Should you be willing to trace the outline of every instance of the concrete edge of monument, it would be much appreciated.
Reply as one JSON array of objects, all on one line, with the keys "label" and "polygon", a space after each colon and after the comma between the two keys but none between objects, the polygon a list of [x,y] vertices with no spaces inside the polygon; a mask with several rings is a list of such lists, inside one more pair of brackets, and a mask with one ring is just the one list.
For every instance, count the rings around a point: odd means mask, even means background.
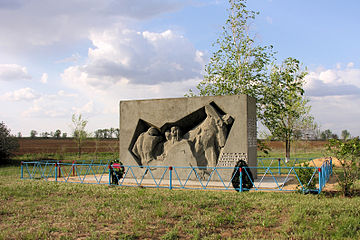
[{"label": "concrete edge of monument", "polygon": [[[234,167],[238,161],[243,160],[251,167],[257,167],[256,100],[246,95],[234,95],[232,96],[215,96],[135,100],[120,101],[120,128],[119,149],[120,159],[124,165],[139,166],[181,166],[200,167],[203,175],[208,173],[207,168],[220,167]],[[233,172],[227,171],[225,178],[230,179]],[[186,173],[179,172],[180,178],[186,178]],[[138,167],[139,172],[134,173],[138,175],[143,174]],[[252,172],[256,178],[256,169],[254,168]],[[152,171],[156,177],[156,171]]]}]

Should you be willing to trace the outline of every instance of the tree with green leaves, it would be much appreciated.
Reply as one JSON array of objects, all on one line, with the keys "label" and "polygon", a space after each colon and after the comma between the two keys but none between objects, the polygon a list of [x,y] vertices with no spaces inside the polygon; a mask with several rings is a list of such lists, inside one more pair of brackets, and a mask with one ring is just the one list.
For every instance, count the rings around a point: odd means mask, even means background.
[{"label": "tree with green leaves", "polygon": [[292,139],[295,137],[298,130],[303,129],[313,123],[313,118],[310,114],[310,107],[308,104],[308,100],[303,96],[304,92],[303,87],[305,82],[304,79],[307,73],[301,69],[300,62],[297,60],[292,58],[288,58],[279,66],[274,65],[270,75],[270,82],[263,89],[263,95],[259,101],[262,103],[261,116],[262,123],[266,126],[273,136],[285,142],[286,159],[290,159],[290,148]]},{"label": "tree with green leaves", "polygon": [[345,140],[349,139],[351,136],[349,131],[347,130],[342,130],[341,135],[342,139]]},{"label": "tree with green leaves", "polygon": [[18,149],[19,146],[18,141],[15,137],[10,134],[10,129],[8,129],[6,125],[2,122],[0,122],[0,164],[3,163],[5,163],[6,160],[8,160],[15,150]]},{"label": "tree with green leaves", "polygon": [[78,115],[74,114],[72,116],[72,123],[73,135],[74,139],[77,144],[78,150],[78,156],[80,159],[81,155],[81,151],[83,143],[87,138],[89,134],[85,131],[85,128],[88,122],[88,121],[83,119],[81,114]]},{"label": "tree with green leaves", "polygon": [[[298,60],[291,58],[286,59],[280,67],[274,64],[274,55],[272,50],[272,46],[262,46],[256,44],[255,37],[250,30],[251,23],[259,13],[246,9],[246,0],[229,0],[230,5],[228,18],[225,25],[221,36],[217,40],[214,45],[217,49],[212,55],[208,64],[205,69],[206,72],[203,80],[197,86],[198,94],[202,96],[217,95],[227,95],[246,94],[257,99],[257,114],[258,118],[269,130],[273,135],[286,143],[286,156],[290,158],[290,141],[293,136],[296,129],[300,129],[302,125],[302,121],[307,120],[307,123],[311,123],[312,118],[307,116],[309,112],[308,101],[304,98],[303,93],[304,78],[307,73],[300,69],[300,64]],[[191,90],[187,96],[194,96],[195,92]]]},{"label": "tree with green leaves", "polygon": [[36,130],[31,130],[30,135],[31,138],[35,138],[37,134],[38,134]]},{"label": "tree with green leaves", "polygon": [[327,130],[322,131],[320,135],[321,139],[324,140],[328,140],[332,138],[333,134],[331,130],[329,129],[325,129]]},{"label": "tree with green leaves", "polygon": [[338,172],[335,172],[338,180],[339,185],[344,196],[351,196],[353,192],[355,182],[359,179],[360,163],[360,141],[359,137],[347,140],[330,139],[327,148],[327,150],[330,156],[335,157],[339,160],[341,167],[342,171]]},{"label": "tree with green leaves", "polygon": [[[203,80],[196,86],[200,96],[246,94],[255,98],[259,97],[263,84],[268,80],[268,71],[267,66],[272,62],[273,58],[272,46],[262,46],[256,44],[255,37],[250,30],[251,23],[259,13],[252,11],[246,9],[246,0],[229,0],[230,8],[228,9],[229,13],[225,26],[223,26],[223,33],[214,44],[218,49],[213,53],[208,64],[205,69],[206,72]],[[195,92],[190,89],[189,96],[194,96]]]},{"label": "tree with green leaves", "polygon": [[53,137],[59,139],[61,136],[61,130],[57,129],[53,135]]}]

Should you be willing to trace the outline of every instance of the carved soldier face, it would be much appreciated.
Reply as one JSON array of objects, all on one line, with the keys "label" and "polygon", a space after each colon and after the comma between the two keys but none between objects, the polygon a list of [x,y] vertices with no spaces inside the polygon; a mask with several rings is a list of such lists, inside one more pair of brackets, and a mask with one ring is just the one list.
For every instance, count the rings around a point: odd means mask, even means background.
[{"label": "carved soldier face", "polygon": [[226,125],[227,124],[228,125],[233,123],[234,119],[228,114],[226,114],[222,116],[222,118]]},{"label": "carved soldier face", "polygon": [[170,140],[171,139],[171,135],[170,130],[166,130],[168,131],[165,131],[164,135],[165,133],[165,137],[166,141]]},{"label": "carved soldier face", "polygon": [[171,138],[177,141],[180,141],[180,132],[179,127],[175,126],[174,125],[171,129]]},{"label": "carved soldier face", "polygon": [[153,136],[157,136],[158,134],[158,130],[156,128],[152,127],[150,127],[147,132],[148,132],[149,135]]}]

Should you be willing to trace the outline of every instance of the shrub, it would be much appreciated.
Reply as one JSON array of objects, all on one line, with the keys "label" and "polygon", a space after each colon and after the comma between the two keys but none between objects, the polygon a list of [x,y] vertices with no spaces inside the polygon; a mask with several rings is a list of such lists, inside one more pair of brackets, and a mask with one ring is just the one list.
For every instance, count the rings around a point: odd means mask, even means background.
[{"label": "shrub", "polygon": [[13,152],[17,149],[18,149],[19,145],[17,140],[14,136],[10,135],[10,129],[8,129],[6,125],[2,122],[0,124],[0,164],[3,163],[9,159]]},{"label": "shrub", "polygon": [[348,140],[330,139],[327,148],[328,153],[337,158],[341,165],[341,171],[336,174],[337,179],[343,195],[346,196],[351,196],[353,192],[354,182],[358,179],[359,175],[360,155],[360,141],[359,137]]},{"label": "shrub", "polygon": [[[308,193],[312,190],[316,189],[316,185],[317,181],[318,181],[316,177],[316,172],[314,175],[314,168],[310,168],[309,165],[309,163],[305,162],[301,168],[297,169],[296,168],[297,175],[301,183],[297,187],[300,192]],[[302,183],[302,187],[301,185]]]}]

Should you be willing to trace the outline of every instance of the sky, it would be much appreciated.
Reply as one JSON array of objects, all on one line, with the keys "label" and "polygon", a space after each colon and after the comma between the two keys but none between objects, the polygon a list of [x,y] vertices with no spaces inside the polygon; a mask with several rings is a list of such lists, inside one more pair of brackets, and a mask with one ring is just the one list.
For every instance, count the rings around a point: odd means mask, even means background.
[{"label": "sky", "polygon": [[[69,134],[71,130],[71,116],[76,112],[88,120],[87,130],[91,132],[100,129],[119,126],[119,101],[124,100],[181,97],[201,81],[205,65],[214,50],[212,45],[220,35],[226,20],[228,4],[225,0],[63,0],[0,0],[0,121],[5,123],[15,136],[19,132],[28,137],[31,130],[53,132],[58,129]],[[357,29],[360,22],[360,1],[354,0],[343,1],[327,0],[247,0],[248,9],[260,12],[251,27],[260,45],[273,45],[279,62],[288,57],[298,58],[307,70],[305,93],[312,107],[311,113],[322,130],[329,129],[340,135],[342,130],[348,129],[353,137],[360,135],[359,121],[360,117],[360,33]]]}]

